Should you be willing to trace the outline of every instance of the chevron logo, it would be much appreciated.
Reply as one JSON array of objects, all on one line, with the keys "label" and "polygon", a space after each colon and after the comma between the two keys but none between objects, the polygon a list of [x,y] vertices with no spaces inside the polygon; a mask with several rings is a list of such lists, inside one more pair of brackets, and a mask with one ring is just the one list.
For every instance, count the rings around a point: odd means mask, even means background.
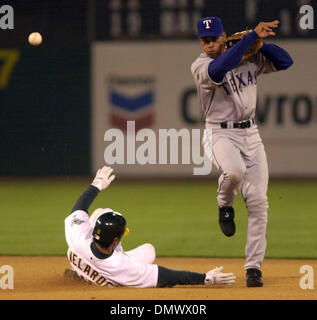
[{"label": "chevron logo", "polygon": [[120,93],[113,91],[112,91],[110,95],[111,105],[118,108],[125,110],[129,112],[134,112],[149,106],[153,103],[154,99],[154,95],[152,91],[149,91],[135,97],[129,97]]},{"label": "chevron logo", "polygon": [[110,105],[109,119],[112,126],[120,129],[126,132],[127,121],[135,121],[136,131],[137,131],[143,128],[148,128],[152,126],[154,121],[154,116],[152,108],[154,100],[154,91],[147,91],[143,93],[132,97],[128,95],[118,92],[112,89],[109,95]]},{"label": "chevron logo", "polygon": [[[147,128],[151,127],[154,121],[154,117],[152,113],[150,113],[146,115],[138,118],[134,120],[135,122],[135,128],[136,132],[142,129],[143,128]],[[120,129],[125,132],[127,127],[127,121],[130,121],[131,119],[124,118],[114,113],[110,113],[110,119],[112,126],[117,128]]]}]

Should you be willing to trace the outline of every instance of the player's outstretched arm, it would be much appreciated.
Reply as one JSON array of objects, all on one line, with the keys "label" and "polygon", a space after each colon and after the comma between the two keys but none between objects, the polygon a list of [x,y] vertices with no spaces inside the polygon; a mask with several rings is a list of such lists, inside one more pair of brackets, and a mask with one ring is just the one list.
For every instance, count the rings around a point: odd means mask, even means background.
[{"label": "player's outstretched arm", "polygon": [[204,284],[208,286],[217,284],[222,285],[230,285],[234,283],[236,278],[233,273],[222,273],[223,267],[216,268],[210,271],[205,274],[183,270],[179,270],[167,268],[162,266],[158,266],[158,280],[157,287],[172,287],[176,285],[195,285]]},{"label": "player's outstretched arm", "polygon": [[93,181],[87,190],[85,190],[76,202],[72,210],[72,212],[79,210],[85,211],[88,215],[88,210],[94,199],[95,199],[99,192],[107,188],[115,178],[115,175],[112,175],[113,169],[110,167],[104,166],[104,167],[98,170],[96,175]]}]

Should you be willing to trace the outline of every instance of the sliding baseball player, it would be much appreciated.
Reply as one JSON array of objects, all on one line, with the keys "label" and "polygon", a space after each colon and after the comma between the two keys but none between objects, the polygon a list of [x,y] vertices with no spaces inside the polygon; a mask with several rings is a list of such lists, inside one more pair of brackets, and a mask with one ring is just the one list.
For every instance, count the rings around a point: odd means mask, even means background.
[{"label": "sliding baseball player", "polygon": [[113,169],[105,166],[97,172],[96,177],[88,188],[79,198],[73,208],[71,213],[65,220],[65,228],[66,240],[69,248],[67,254],[72,270],[66,270],[66,276],[74,278],[74,274],[90,283],[102,286],[128,286],[141,288],[152,287],[171,287],[177,285],[194,285],[203,284],[207,285],[222,284],[229,285],[235,283],[235,276],[231,273],[221,273],[223,267],[213,269],[206,273],[201,273],[170,269],[154,264],[156,256],[154,247],[150,244],[144,244],[130,251],[124,252],[121,243],[121,238],[129,233],[125,218],[119,213],[109,208],[105,209],[97,209],[89,219],[88,212],[89,207],[99,192],[107,188],[114,179]]}]

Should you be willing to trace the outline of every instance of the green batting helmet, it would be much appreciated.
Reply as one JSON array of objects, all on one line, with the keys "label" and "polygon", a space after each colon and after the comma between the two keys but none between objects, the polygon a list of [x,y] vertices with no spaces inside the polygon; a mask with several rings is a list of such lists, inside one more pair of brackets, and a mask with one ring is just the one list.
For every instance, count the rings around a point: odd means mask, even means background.
[{"label": "green batting helmet", "polygon": [[125,232],[127,228],[126,227],[126,221],[124,217],[120,214],[115,212],[108,212],[99,216],[95,223],[93,231],[93,237],[95,241],[106,247],[108,247],[113,241],[115,237],[120,239]]}]

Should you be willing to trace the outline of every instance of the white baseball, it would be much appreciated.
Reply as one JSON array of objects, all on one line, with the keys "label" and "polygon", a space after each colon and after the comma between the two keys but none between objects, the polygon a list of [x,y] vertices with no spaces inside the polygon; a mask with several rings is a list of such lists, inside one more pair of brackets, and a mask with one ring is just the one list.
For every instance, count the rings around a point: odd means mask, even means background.
[{"label": "white baseball", "polygon": [[29,35],[28,40],[31,45],[36,46],[40,45],[42,42],[42,38],[41,34],[37,32],[34,32]]}]

